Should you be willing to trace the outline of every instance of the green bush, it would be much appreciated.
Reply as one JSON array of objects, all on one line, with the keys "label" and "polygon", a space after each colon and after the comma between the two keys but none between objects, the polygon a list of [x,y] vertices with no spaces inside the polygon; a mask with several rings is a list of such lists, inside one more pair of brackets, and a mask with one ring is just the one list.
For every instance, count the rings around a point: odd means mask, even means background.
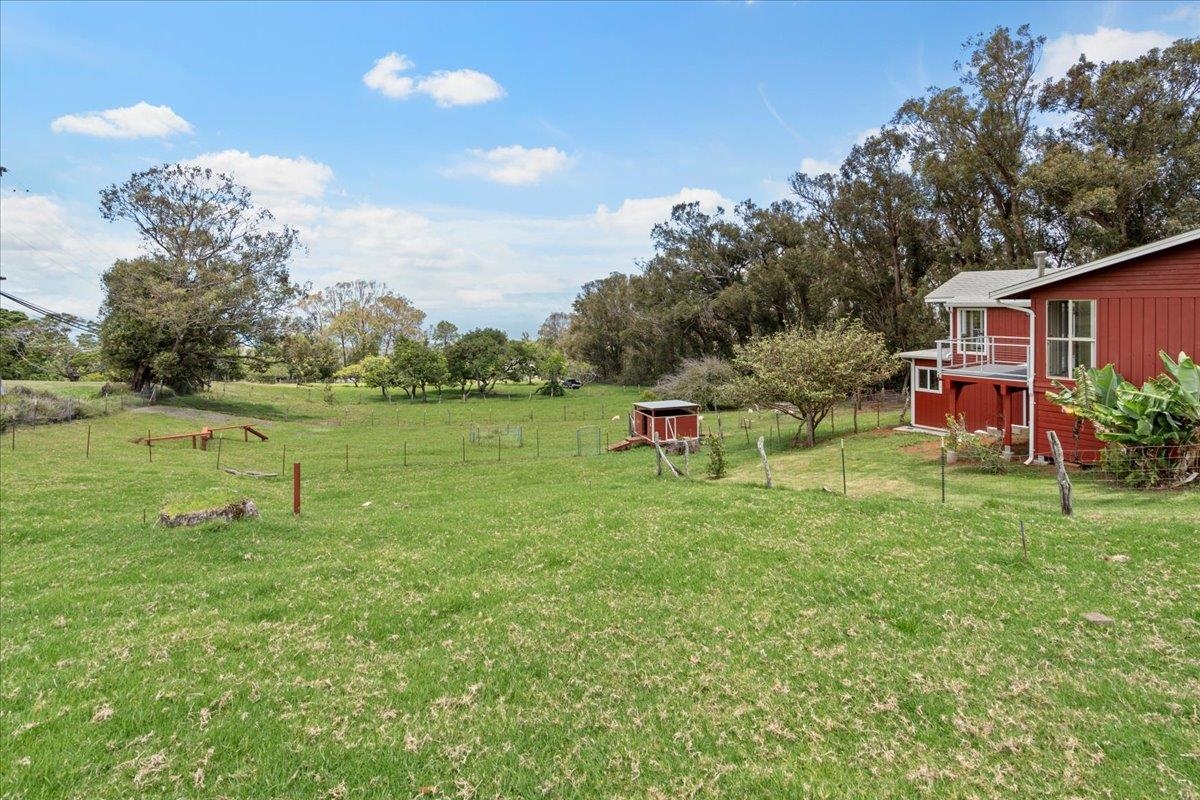
[{"label": "green bush", "polygon": [[720,479],[726,475],[727,467],[724,442],[721,438],[713,434],[709,434],[705,440],[708,448],[709,456],[707,471],[708,476],[713,479]]}]

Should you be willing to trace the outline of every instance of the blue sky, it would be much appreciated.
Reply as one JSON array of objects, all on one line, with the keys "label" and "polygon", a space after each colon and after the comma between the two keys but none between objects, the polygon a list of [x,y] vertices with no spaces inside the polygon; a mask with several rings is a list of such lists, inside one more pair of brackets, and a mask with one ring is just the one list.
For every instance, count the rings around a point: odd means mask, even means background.
[{"label": "blue sky", "polygon": [[491,323],[515,333],[533,330],[550,311],[567,308],[581,282],[632,266],[649,251],[649,227],[679,199],[698,200],[708,208],[749,198],[765,204],[784,195],[790,174],[834,167],[859,138],[887,121],[901,102],[930,85],[949,85],[962,43],[973,34],[1027,22],[1048,39],[1043,68],[1053,75],[1085,50],[1094,61],[1122,58],[1200,31],[1200,3],[984,3],[432,4],[5,4],[0,7],[0,163],[7,167],[0,213],[0,252],[7,290],[59,310],[94,316],[100,300],[99,275],[112,260],[137,250],[131,230],[98,220],[97,192],[134,171],[164,161],[197,160],[234,173],[282,221],[300,227],[309,251],[295,262],[294,277],[319,285],[352,278],[381,279],[425,308],[432,322],[446,317],[464,328]]}]

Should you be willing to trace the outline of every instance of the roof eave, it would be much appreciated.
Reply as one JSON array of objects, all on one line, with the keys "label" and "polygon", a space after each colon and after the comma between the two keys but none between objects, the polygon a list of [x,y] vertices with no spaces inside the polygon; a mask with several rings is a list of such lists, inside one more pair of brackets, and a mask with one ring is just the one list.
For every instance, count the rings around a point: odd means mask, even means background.
[{"label": "roof eave", "polygon": [[1187,232],[1153,242],[1074,267],[1051,271],[1046,274],[990,293],[990,297],[997,300],[1024,294],[1037,288],[1084,275],[1142,257],[1200,240],[1200,227]]},{"label": "roof eave", "polygon": [[1029,300],[1002,303],[993,297],[977,298],[932,298],[926,297],[925,302],[932,305],[936,304],[954,307],[1006,307],[1028,305]]}]

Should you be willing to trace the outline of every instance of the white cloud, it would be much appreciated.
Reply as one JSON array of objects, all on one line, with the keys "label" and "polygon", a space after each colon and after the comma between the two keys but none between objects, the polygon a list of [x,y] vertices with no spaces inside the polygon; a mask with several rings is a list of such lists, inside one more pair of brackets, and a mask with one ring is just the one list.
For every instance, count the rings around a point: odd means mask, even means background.
[{"label": "white cloud", "polygon": [[167,106],[153,106],[143,101],[131,106],[78,114],[70,114],[59,117],[51,122],[51,129],[56,133],[72,133],[107,138],[132,139],[136,138],[157,137],[163,138],[180,133],[192,133],[192,125]]},{"label": "white cloud", "polygon": [[469,151],[470,159],[464,163],[445,171],[450,176],[468,175],[482,177],[493,182],[514,185],[525,185],[538,183],[545,177],[560,171],[568,166],[571,160],[566,153],[553,147],[529,148],[519,145],[494,148],[490,150],[473,149]]},{"label": "white cloud", "polygon": [[838,174],[840,168],[840,164],[834,162],[806,157],[801,159],[800,171],[810,176],[815,176],[826,173]]},{"label": "white cloud", "polygon": [[392,52],[377,60],[371,69],[362,78],[364,84],[387,97],[395,99],[405,99],[412,93],[415,83],[412,78],[399,74],[410,69],[414,66],[413,62],[404,55]]},{"label": "white cloud", "polygon": [[101,301],[100,276],[118,258],[137,254],[137,242],[132,233],[99,223],[92,208],[74,213],[56,199],[46,195],[22,194],[0,195],[0,249],[4,256],[5,289],[15,295],[56,311],[74,314],[86,318],[95,318]]},{"label": "white cloud", "polygon": [[868,139],[877,136],[882,132],[882,128],[877,126],[877,127],[868,128],[858,133],[855,140],[856,144],[861,146],[866,143]]},{"label": "white cloud", "polygon": [[1082,54],[1095,64],[1136,58],[1154,47],[1162,48],[1170,45],[1173,40],[1170,35],[1157,31],[1130,31],[1118,28],[1111,28],[1100,26],[1093,34],[1064,34],[1046,43],[1040,72],[1043,77],[1062,77]]},{"label": "white cloud", "polygon": [[314,221],[320,209],[311,202],[322,197],[334,176],[333,170],[328,166],[304,157],[292,158],[266,154],[255,156],[247,152],[232,149],[198,155],[188,163],[196,164],[227,175],[250,190],[253,202],[270,210],[279,222],[295,226],[303,226]]},{"label": "white cloud", "polygon": [[505,90],[492,78],[484,73],[469,69],[460,69],[452,71],[437,71],[428,77],[420,79],[417,84],[417,91],[430,95],[440,107],[451,107],[461,105],[476,105],[505,97]]},{"label": "white cloud", "polygon": [[674,206],[683,203],[699,202],[702,212],[713,213],[718,206],[731,209],[735,203],[714,190],[690,188],[685,187],[673,195],[644,198],[632,198],[624,200],[615,211],[603,204],[598,207],[595,213],[596,220],[604,225],[628,228],[642,231],[647,237],[653,225],[668,219]]},{"label": "white cloud", "polygon": [[1164,20],[1176,22],[1191,22],[1200,21],[1200,3],[1191,3],[1180,6],[1163,16]]},{"label": "white cloud", "polygon": [[[698,201],[706,211],[734,205],[716,190],[685,188],[670,196],[626,199],[613,210],[601,205],[594,213],[542,216],[482,212],[452,207],[409,207],[364,203],[347,205],[332,190],[333,170],[310,159],[229,151],[199,155],[194,161],[235,175],[285,223],[299,226],[306,251],[295,255],[290,268],[294,281],[322,287],[341,280],[366,279],[381,280],[413,299],[433,320],[450,319],[462,327],[495,325],[515,334],[532,329],[551,311],[567,309],[582,283],[606,275],[614,269],[633,269],[635,260],[651,254],[650,228],[668,217],[675,203]],[[94,318],[101,300],[99,274],[117,258],[136,254],[139,245],[131,226],[99,223],[91,205],[67,206],[53,198],[9,194],[0,207],[0,245],[4,253],[6,289],[48,307]]]},{"label": "white cloud", "polygon": [[270,155],[254,156],[247,152],[232,149],[197,155],[191,162],[231,176],[255,193],[288,198],[314,198],[323,195],[327,185],[333,179],[333,171],[329,166],[303,157],[293,158]]},{"label": "white cloud", "polygon": [[392,99],[406,99],[414,93],[421,93],[433,98],[440,107],[483,104],[506,96],[503,87],[489,75],[472,69],[440,70],[424,77],[403,75],[416,65],[406,56],[392,51],[378,60],[362,78],[365,85]]}]

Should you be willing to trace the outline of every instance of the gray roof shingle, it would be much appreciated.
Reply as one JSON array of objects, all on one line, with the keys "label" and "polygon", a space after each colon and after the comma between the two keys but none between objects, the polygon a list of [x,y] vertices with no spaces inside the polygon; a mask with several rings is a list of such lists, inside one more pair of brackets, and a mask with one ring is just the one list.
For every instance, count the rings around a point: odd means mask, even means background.
[{"label": "gray roof shingle", "polygon": [[995,305],[995,300],[989,295],[1009,287],[1037,277],[1037,269],[1018,269],[1014,270],[978,270],[961,272],[931,291],[925,298],[925,303],[945,303],[951,305]]}]

